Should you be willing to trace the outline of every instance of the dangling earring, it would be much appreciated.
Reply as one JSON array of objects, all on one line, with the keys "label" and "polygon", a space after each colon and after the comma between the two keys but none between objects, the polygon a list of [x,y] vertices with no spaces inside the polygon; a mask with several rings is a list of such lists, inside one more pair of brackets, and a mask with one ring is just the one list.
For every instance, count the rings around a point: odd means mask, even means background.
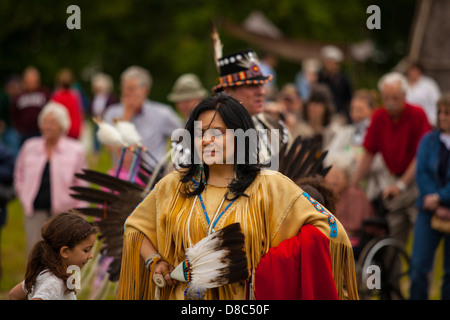
[{"label": "dangling earring", "polygon": [[203,183],[205,190],[206,188],[206,176],[203,162],[199,167],[199,172],[197,182],[197,184],[199,184]]}]

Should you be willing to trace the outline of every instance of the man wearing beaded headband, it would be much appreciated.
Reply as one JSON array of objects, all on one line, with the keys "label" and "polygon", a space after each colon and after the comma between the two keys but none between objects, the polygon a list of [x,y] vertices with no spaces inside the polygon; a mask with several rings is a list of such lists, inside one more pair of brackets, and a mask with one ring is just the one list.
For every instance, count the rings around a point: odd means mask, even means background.
[{"label": "man wearing beaded headband", "polygon": [[217,59],[217,65],[220,75],[218,84],[212,88],[215,93],[223,91],[229,94],[240,102],[246,109],[252,117],[254,124],[260,135],[261,150],[260,155],[263,161],[272,155],[269,130],[278,129],[278,138],[282,144],[289,142],[289,134],[285,125],[264,112],[264,107],[266,100],[266,89],[265,85],[272,80],[273,75],[264,75],[260,67],[257,55],[253,50],[247,49]]},{"label": "man wearing beaded headband", "polygon": [[264,105],[266,96],[266,90],[264,85],[272,80],[272,75],[264,75],[260,68],[258,59],[256,53],[252,50],[248,49],[224,57],[219,59],[218,63],[220,70],[219,84],[214,87],[213,91],[217,92],[224,91],[228,93],[238,100],[241,101],[251,116],[261,113],[264,109]]}]

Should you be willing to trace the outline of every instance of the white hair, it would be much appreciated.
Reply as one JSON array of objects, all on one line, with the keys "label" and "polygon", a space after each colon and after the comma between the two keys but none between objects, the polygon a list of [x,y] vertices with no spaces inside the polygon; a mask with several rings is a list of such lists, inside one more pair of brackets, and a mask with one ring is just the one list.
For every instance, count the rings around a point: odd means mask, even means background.
[{"label": "white hair", "polygon": [[137,66],[132,66],[128,68],[121,74],[121,81],[125,80],[126,79],[134,78],[139,80],[141,86],[145,87],[150,89],[152,85],[152,77],[149,71],[141,67]]},{"label": "white hair", "polygon": [[43,121],[46,116],[51,113],[54,115],[62,129],[64,134],[67,134],[71,124],[69,113],[66,107],[63,105],[59,103],[52,101],[45,105],[39,114],[38,119],[38,124],[40,128],[41,126]]},{"label": "white hair", "polygon": [[100,88],[102,92],[111,92],[113,89],[113,82],[112,77],[106,74],[102,73],[96,73],[92,78],[91,82],[93,86]]},{"label": "white hair", "polygon": [[406,93],[408,87],[408,83],[406,77],[402,74],[398,72],[390,72],[381,77],[379,81],[378,82],[378,88],[381,93],[383,88],[384,84],[389,84],[400,83],[403,93]]}]

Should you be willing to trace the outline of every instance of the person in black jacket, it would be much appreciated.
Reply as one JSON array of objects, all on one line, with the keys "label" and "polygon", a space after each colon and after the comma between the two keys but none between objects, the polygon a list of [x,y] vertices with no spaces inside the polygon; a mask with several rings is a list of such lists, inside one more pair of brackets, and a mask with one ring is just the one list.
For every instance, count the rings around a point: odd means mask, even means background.
[{"label": "person in black jacket", "polygon": [[321,55],[323,68],[318,72],[318,83],[327,85],[332,93],[334,105],[337,113],[343,115],[348,122],[352,122],[349,116],[349,107],[352,96],[352,87],[348,77],[341,68],[341,64],[343,60],[343,54],[341,50],[334,46],[329,45],[322,48]]}]

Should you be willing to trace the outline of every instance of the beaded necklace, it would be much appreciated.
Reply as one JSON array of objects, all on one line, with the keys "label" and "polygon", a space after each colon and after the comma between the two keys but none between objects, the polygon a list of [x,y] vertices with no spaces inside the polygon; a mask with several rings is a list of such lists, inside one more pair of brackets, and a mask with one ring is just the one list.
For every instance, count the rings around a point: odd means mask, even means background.
[{"label": "beaded necklace", "polygon": [[[200,199],[201,204],[204,215],[208,224],[208,231],[207,235],[209,235],[214,232],[215,232],[214,228],[222,216],[227,210],[234,202],[237,199],[233,199],[217,217],[217,215],[219,211],[222,206],[225,199],[228,194],[228,190],[224,196],[213,218],[213,224],[211,224],[211,222],[208,216],[205,205],[203,199],[200,195],[196,195],[194,199],[194,201],[189,214],[188,223],[188,237],[189,245],[192,245],[192,242],[190,234],[190,230],[189,228],[192,216],[197,199]],[[192,178],[193,183],[196,188],[198,186],[198,182],[193,179]]]},{"label": "beaded necklace", "polygon": [[218,222],[222,216],[233,203],[234,203],[235,199],[234,199],[225,207],[223,211],[218,214],[220,209],[221,208],[228,193],[227,191],[224,196],[211,222],[207,213],[206,208],[202,197],[199,193],[198,197],[200,201],[202,208],[203,212],[209,227],[208,231],[208,235],[214,232],[215,232],[215,227]]}]

